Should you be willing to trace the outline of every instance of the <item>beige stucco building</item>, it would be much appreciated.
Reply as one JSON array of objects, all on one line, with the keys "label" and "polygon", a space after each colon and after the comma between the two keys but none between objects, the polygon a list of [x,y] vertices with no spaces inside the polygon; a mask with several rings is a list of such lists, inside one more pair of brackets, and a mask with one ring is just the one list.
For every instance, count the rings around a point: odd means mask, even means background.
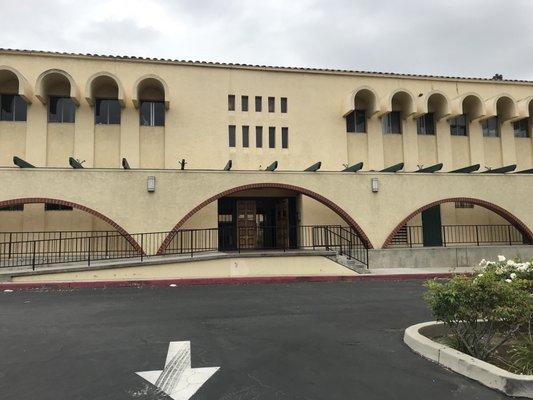
[{"label": "beige stucco building", "polygon": [[0,95],[2,103],[0,137],[0,232],[71,231],[103,231],[119,229],[122,234],[185,229],[218,229],[217,246],[226,248],[263,246],[267,241],[274,246],[299,246],[302,226],[345,225],[369,247],[510,243],[528,243],[532,240],[533,82],[488,79],[417,76],[384,73],[305,69],[8,50],[0,50]]}]

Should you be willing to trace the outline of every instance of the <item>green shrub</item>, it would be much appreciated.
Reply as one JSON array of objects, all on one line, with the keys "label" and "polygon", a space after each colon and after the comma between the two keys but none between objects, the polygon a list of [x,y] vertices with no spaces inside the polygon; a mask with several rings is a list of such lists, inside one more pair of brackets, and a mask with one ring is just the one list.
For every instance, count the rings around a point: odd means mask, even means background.
[{"label": "green shrub", "polygon": [[464,276],[458,275],[445,282],[430,281],[426,283],[427,290],[425,297],[435,318],[445,323],[449,329],[456,348],[482,360],[489,358],[499,347],[518,336],[520,332],[529,327],[533,313],[533,295],[531,294],[533,271],[532,263],[517,263],[513,261],[508,262],[501,255],[498,262],[487,262],[483,260],[478,271],[473,276]]}]

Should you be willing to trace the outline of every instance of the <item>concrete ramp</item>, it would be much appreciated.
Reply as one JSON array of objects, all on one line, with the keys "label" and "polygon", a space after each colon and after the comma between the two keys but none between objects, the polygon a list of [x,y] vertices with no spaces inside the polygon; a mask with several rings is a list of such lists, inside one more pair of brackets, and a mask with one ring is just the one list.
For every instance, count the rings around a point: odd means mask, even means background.
[{"label": "concrete ramp", "polygon": [[52,270],[33,273],[29,275],[12,276],[11,281],[16,283],[29,282],[36,282],[93,281],[167,279],[219,278],[266,277],[293,276],[346,276],[357,275],[357,273],[324,256],[318,255],[291,255],[271,257],[267,256],[246,256],[214,258],[206,260],[171,262],[164,260],[156,264],[128,266],[127,264],[119,267],[94,267],[77,270],[70,270],[62,271]]}]

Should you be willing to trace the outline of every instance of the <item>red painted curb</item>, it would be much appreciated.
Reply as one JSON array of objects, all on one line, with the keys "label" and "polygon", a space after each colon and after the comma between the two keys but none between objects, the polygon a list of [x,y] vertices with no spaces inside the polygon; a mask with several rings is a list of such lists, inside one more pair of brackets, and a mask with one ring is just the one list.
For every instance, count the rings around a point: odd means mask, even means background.
[{"label": "red painted curb", "polygon": [[19,290],[49,288],[59,289],[64,288],[96,288],[119,287],[152,286],[168,286],[172,284],[180,286],[205,285],[234,285],[255,284],[278,283],[317,282],[363,281],[393,281],[424,280],[440,278],[447,278],[453,275],[452,273],[422,273],[418,274],[363,275],[341,276],[285,276],[263,277],[207,278],[168,279],[131,280],[115,281],[88,281],[42,282],[20,283],[0,283],[0,290]]}]

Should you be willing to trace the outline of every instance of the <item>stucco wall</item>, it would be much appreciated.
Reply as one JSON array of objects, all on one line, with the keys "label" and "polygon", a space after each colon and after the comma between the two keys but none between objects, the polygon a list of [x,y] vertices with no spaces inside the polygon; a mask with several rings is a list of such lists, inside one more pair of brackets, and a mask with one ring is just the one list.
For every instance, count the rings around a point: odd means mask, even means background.
[{"label": "stucco wall", "polygon": [[[129,232],[168,231],[189,212],[210,197],[242,185],[278,183],[307,189],[328,199],[356,221],[369,238],[374,247],[380,247],[391,232],[405,217],[419,208],[435,201],[453,197],[469,197],[483,200],[507,210],[531,229],[533,225],[530,199],[533,194],[533,187],[530,175],[471,174],[390,174],[323,172],[308,173],[298,172],[253,172],[138,170],[0,169],[0,181],[12,184],[0,186],[0,201],[26,197],[31,198],[42,197],[66,200],[89,207],[107,216]],[[149,175],[156,176],[156,193],[147,193],[146,182]],[[370,181],[372,177],[378,177],[380,189],[378,193],[371,192]]]},{"label": "stucco wall", "polygon": [[[364,170],[375,170],[403,160],[408,171],[435,161],[444,163],[444,171],[475,163],[497,167],[516,160],[522,169],[531,168],[531,138],[523,140],[513,137],[509,121],[502,125],[502,137],[493,140],[499,144],[485,146],[479,121],[475,120],[470,124],[468,143],[454,136],[450,142],[449,125],[444,117],[437,124],[437,153],[429,138],[416,135],[415,117],[424,107],[418,103],[431,92],[438,91],[448,97],[450,106],[462,94],[474,92],[486,103],[486,112],[491,112],[489,104],[494,97],[506,93],[518,101],[533,97],[533,86],[528,83],[442,79],[363,74],[319,73],[192,65],[112,59],[0,52],[0,64],[17,69],[35,92],[38,78],[45,70],[54,69],[66,71],[72,78],[79,103],[76,112],[75,129],[46,126],[46,106],[30,94],[26,135],[0,135],[0,162],[10,164],[10,159],[15,152],[37,166],[65,166],[64,158],[70,156],[84,160],[87,167],[113,165],[124,156],[132,167],[175,168],[179,159],[185,158],[190,168],[222,168],[229,159],[233,160],[234,168],[257,170],[277,159],[281,170],[301,170],[320,159],[325,170],[341,170],[344,164],[365,161]],[[119,140],[116,132],[103,136],[94,126],[94,108],[86,101],[88,81],[97,73],[113,73],[123,91],[124,105]],[[165,95],[170,107],[166,114],[165,130],[139,130],[139,115],[131,100],[136,94],[135,83],[145,75],[160,77],[169,89]],[[346,133],[344,116],[347,110],[347,99],[359,87],[369,87],[376,92],[379,110],[367,122],[368,132],[357,135]],[[418,113],[403,116],[403,135],[382,135],[380,117],[390,107],[387,100],[397,89],[412,94]],[[237,124],[237,148],[228,147],[228,124]],[[250,149],[242,148],[242,125],[250,126]],[[263,149],[255,148],[255,126],[263,126]],[[268,149],[268,130],[269,126],[276,127],[276,149]],[[281,127],[289,127],[289,149],[281,149]],[[227,111],[227,94],[236,94],[236,111]],[[263,96],[263,112],[254,112],[254,96]],[[270,95],[276,98],[276,113],[267,112],[267,99]],[[249,111],[241,112],[241,95],[249,95]],[[288,114],[280,113],[280,97],[288,97]],[[525,117],[531,108],[520,107],[521,116]],[[524,146],[516,146],[517,141],[523,142]]]}]

